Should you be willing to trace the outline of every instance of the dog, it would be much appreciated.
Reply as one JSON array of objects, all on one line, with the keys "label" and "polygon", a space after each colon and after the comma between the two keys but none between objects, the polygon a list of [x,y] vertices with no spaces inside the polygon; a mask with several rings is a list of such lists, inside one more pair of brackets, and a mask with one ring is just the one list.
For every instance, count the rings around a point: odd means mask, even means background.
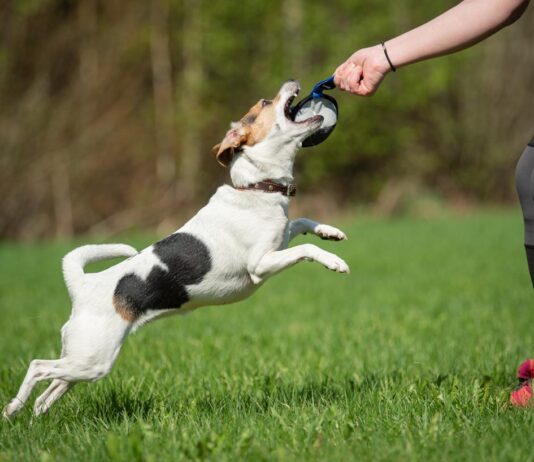
[{"label": "dog", "polygon": [[[256,103],[239,122],[233,123],[221,143],[213,147],[217,161],[229,169],[232,184],[219,187],[206,206],[181,228],[167,237],[140,252],[126,244],[85,245],[71,251],[63,258],[63,274],[72,303],[71,317],[62,328],[62,351],[60,359],[31,361],[25,377],[16,396],[3,410],[4,417],[11,418],[23,407],[35,385],[40,381],[51,380],[51,384],[34,402],[34,415],[43,414],[78,381],[97,381],[110,372],[127,335],[142,325],[164,315],[187,312],[202,306],[226,304],[246,298],[272,276],[301,261],[314,261],[331,270],[341,273],[349,273],[349,267],[341,258],[310,243],[288,248],[289,242],[299,234],[312,233],[324,239],[340,241],[346,239],[345,234],[336,228],[304,218],[288,221],[288,202],[295,193],[293,182],[293,167],[296,154],[304,139],[320,128],[323,117],[315,116],[297,123],[291,118],[291,105],[300,89],[298,82],[291,80],[283,84],[274,100],[263,99]],[[118,257],[128,258],[99,273],[84,273],[84,266],[91,262]]]}]

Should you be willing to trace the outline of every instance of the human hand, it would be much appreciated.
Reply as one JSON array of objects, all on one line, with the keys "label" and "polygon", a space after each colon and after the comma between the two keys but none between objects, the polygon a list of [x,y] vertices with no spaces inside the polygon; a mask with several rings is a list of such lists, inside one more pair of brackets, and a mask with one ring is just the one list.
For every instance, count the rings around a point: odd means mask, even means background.
[{"label": "human hand", "polygon": [[334,76],[334,81],[336,85],[340,90],[349,92],[356,95],[363,96],[369,96],[375,93],[381,82],[385,76],[391,69],[382,49],[381,45],[375,46],[358,50],[336,69]]}]

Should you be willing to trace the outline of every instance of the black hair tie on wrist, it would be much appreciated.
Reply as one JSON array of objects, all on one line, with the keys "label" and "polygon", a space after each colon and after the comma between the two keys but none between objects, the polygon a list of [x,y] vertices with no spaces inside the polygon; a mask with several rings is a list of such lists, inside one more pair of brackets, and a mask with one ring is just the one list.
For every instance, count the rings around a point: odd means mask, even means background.
[{"label": "black hair tie on wrist", "polygon": [[396,72],[396,68],[391,61],[386,48],[385,43],[386,42],[382,42],[381,44],[386,58],[392,71],[395,72]]}]

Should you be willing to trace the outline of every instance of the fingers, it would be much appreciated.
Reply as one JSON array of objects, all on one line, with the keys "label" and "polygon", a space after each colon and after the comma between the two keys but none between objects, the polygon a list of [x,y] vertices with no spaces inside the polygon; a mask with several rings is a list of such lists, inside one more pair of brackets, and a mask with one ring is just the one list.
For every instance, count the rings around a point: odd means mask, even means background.
[{"label": "fingers", "polygon": [[355,65],[352,62],[348,61],[338,67],[334,76],[334,82],[338,88],[339,88],[343,91],[348,91],[349,87],[348,78],[352,71]]},{"label": "fingers", "polygon": [[362,66],[356,65],[349,70],[347,78],[348,89],[351,93],[358,94],[360,87],[360,83],[362,79],[362,75],[363,71]]},{"label": "fingers", "polygon": [[363,70],[362,66],[358,65],[351,61],[347,61],[337,68],[334,75],[334,82],[340,90],[349,92],[355,94],[360,94],[361,85],[363,77]]},{"label": "fingers", "polygon": [[346,91],[359,96],[368,96],[375,93],[384,77],[389,70],[389,67],[385,67],[386,64],[381,46],[378,45],[373,47],[358,50],[336,69],[334,76],[334,81],[337,87],[342,91]]},{"label": "fingers", "polygon": [[334,82],[337,88],[338,88],[343,91],[345,91],[346,86],[345,81],[346,68],[348,67],[348,63],[344,63],[338,67],[335,72],[334,77]]}]

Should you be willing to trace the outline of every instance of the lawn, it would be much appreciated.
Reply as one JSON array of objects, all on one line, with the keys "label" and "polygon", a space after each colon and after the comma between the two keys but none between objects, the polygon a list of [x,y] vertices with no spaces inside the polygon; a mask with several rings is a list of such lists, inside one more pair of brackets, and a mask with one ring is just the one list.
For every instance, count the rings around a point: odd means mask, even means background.
[{"label": "lawn", "polygon": [[[79,384],[44,417],[32,420],[30,405],[12,422],[0,422],[0,460],[218,460],[360,460],[485,460],[534,460],[532,449],[534,412],[512,409],[508,403],[518,363],[534,354],[534,297],[525,262],[520,214],[516,209],[430,219],[377,219],[356,217],[338,224],[349,235],[349,242],[327,243],[305,235],[295,242],[312,241],[343,256],[352,268],[350,276],[331,273],[317,264],[303,263],[272,279],[249,300],[231,306],[204,308],[186,316],[169,318],[150,324],[128,339],[111,375],[96,384]],[[0,247],[0,295],[1,331],[0,400],[4,405],[16,392],[31,358],[57,358],[60,348],[58,332],[70,309],[60,273],[60,258],[74,243],[30,245],[4,243]],[[153,240],[148,236],[129,240],[140,248]]]}]

